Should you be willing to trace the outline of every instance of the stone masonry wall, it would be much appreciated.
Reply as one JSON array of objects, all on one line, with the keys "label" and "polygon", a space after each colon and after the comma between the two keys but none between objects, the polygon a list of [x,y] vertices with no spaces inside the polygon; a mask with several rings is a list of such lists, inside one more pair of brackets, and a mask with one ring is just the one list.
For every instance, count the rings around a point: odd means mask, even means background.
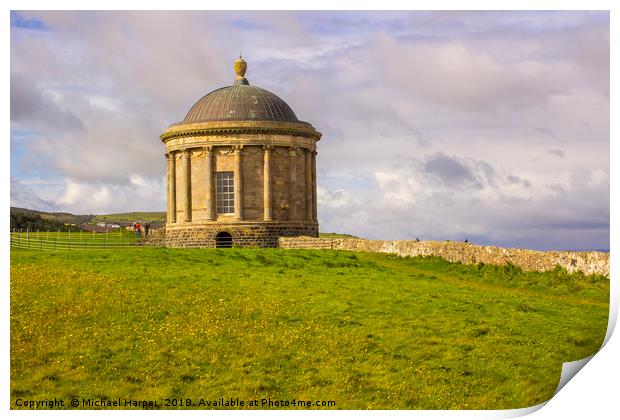
[{"label": "stone masonry wall", "polygon": [[139,242],[139,245],[156,246],[154,247],[161,246],[161,247],[165,246],[165,228],[154,230],[150,230],[148,236]]},{"label": "stone masonry wall", "polygon": [[501,265],[512,264],[525,270],[546,271],[553,269],[557,265],[571,272],[581,271],[585,274],[601,274],[609,277],[609,253],[597,252],[547,251],[538,251],[523,249],[511,249],[488,246],[481,246],[465,243],[446,241],[394,241],[345,238],[288,237],[281,237],[278,242],[280,248],[311,249],[328,249],[373,252],[392,253],[402,256],[408,256],[429,255],[441,257],[449,261],[470,264],[480,263]]},{"label": "stone masonry wall", "polygon": [[291,222],[284,224],[273,223],[241,224],[218,224],[186,226],[166,229],[164,243],[166,247],[183,248],[203,247],[214,248],[216,235],[221,232],[227,232],[232,235],[233,247],[278,247],[278,239],[281,237],[307,235],[318,236],[318,224],[298,223]]}]

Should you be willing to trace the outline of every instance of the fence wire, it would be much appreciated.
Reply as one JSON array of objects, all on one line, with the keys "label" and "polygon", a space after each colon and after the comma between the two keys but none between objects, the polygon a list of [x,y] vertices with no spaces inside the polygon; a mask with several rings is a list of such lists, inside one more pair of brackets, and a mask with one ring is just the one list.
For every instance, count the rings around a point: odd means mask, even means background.
[{"label": "fence wire", "polygon": [[123,232],[102,233],[80,232],[44,232],[12,231],[10,237],[10,247],[15,248],[37,250],[73,250],[116,249],[139,246],[140,241],[138,238],[130,237],[122,234]]}]

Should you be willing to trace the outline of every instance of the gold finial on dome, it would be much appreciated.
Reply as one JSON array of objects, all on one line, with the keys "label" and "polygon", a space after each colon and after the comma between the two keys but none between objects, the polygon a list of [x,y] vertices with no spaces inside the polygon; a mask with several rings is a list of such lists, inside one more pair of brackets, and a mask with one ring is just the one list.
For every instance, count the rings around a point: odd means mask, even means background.
[{"label": "gold finial on dome", "polygon": [[236,78],[234,84],[237,85],[249,85],[249,81],[245,78],[245,74],[247,69],[247,64],[240,53],[239,57],[234,63],[234,70],[236,74]]}]

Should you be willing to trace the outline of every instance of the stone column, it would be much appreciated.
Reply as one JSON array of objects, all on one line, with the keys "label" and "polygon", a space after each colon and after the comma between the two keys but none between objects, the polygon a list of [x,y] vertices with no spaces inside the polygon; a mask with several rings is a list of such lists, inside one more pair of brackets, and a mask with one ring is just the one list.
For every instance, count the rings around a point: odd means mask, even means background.
[{"label": "stone column", "polygon": [[167,188],[168,192],[167,199],[167,221],[169,224],[176,223],[176,161],[175,152],[170,152],[166,154],[167,162]]},{"label": "stone column", "polygon": [[305,187],[306,197],[305,201],[306,203],[306,221],[313,221],[313,203],[312,180],[312,161],[311,152],[308,148],[305,153],[305,165],[306,189]]},{"label": "stone column", "polygon": [[181,162],[183,186],[183,198],[182,205],[184,217],[184,222],[191,222],[192,218],[191,199],[191,151],[188,149],[184,149],[182,152],[182,162]]},{"label": "stone column", "polygon": [[297,217],[297,212],[295,199],[296,179],[296,169],[295,160],[297,156],[296,149],[293,147],[289,147],[289,194],[288,199],[289,203],[288,212],[288,220],[295,220]]},{"label": "stone column", "polygon": [[206,181],[205,179],[206,187],[205,189],[206,193],[206,219],[210,221],[215,220],[214,201],[215,203],[213,189],[214,191],[213,170],[213,150],[211,146],[207,146],[205,149]]},{"label": "stone column", "polygon": [[267,145],[263,146],[264,152],[263,184],[263,195],[264,217],[264,221],[272,221],[272,196],[271,173],[271,154],[273,146]]},{"label": "stone column", "polygon": [[317,216],[317,195],[316,172],[316,158],[317,152],[312,150],[311,154],[311,158],[312,180],[312,201],[313,205],[312,206],[312,219],[315,223],[318,221]]},{"label": "stone column", "polygon": [[234,177],[234,216],[235,220],[243,220],[243,196],[242,173],[242,150],[243,146],[233,146],[234,156],[234,162],[235,166]]}]

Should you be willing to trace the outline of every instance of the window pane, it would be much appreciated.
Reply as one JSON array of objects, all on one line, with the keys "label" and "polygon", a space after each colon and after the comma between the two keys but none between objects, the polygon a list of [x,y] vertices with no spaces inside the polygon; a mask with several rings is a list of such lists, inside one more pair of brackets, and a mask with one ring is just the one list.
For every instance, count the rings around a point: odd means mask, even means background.
[{"label": "window pane", "polygon": [[217,205],[216,203],[217,212],[222,214],[229,213],[234,213],[234,176],[233,172],[216,172],[216,199]]}]

